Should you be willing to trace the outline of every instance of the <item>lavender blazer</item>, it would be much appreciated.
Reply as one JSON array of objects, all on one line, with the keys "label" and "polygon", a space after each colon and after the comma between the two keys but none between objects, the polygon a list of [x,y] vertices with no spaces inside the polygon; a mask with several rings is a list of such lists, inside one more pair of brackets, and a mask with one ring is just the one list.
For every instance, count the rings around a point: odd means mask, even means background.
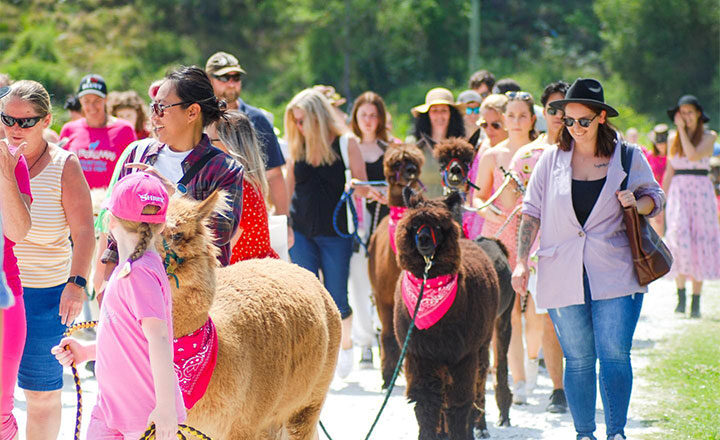
[{"label": "lavender blazer", "polygon": [[[618,143],[609,163],[606,182],[590,215],[582,228],[573,209],[571,190],[572,171],[571,164],[572,151],[562,151],[555,145],[547,148],[539,160],[531,176],[523,202],[522,213],[540,219],[538,259],[537,304],[543,308],[557,308],[584,303],[583,265],[587,270],[592,300],[610,299],[647,291],[647,287],[639,286],[634,271],[631,253],[622,217],[622,208],[617,198],[616,193],[626,175],[621,165],[621,150]],[[638,198],[648,195],[653,199],[655,206],[649,216],[657,215],[663,209],[665,198],[664,193],[655,180],[647,160],[638,147],[633,152],[628,188]]]}]

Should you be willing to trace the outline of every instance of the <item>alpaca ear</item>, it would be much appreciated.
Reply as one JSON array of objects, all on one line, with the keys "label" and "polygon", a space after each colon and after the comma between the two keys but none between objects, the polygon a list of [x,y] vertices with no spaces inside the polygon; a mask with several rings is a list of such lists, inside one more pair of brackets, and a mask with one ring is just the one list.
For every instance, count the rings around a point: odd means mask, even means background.
[{"label": "alpaca ear", "polygon": [[199,203],[196,208],[197,218],[202,219],[208,218],[218,209],[218,205],[224,203],[221,199],[221,194],[219,190],[215,190],[204,200]]},{"label": "alpaca ear", "polygon": [[462,195],[457,191],[452,191],[444,200],[445,205],[450,212],[456,212],[454,211],[460,207],[463,203]]}]

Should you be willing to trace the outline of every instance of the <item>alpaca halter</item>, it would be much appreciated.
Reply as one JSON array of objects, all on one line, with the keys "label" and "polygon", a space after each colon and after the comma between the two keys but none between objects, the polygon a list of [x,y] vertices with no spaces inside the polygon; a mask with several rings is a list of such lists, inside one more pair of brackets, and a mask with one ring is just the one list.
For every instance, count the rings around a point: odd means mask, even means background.
[{"label": "alpaca halter", "polygon": [[167,274],[175,280],[176,286],[179,289],[179,280],[175,272],[181,264],[183,264],[185,260],[177,255],[170,247],[167,242],[167,241],[163,239],[163,247],[166,254],[164,261],[164,266]]},{"label": "alpaca halter", "polygon": [[[462,162],[457,158],[453,158],[445,167],[441,169],[442,183],[443,187],[453,189],[458,188],[464,184],[468,185],[477,190],[481,189],[475,185],[468,177],[469,177],[467,173],[468,169],[462,165]],[[450,184],[449,180],[450,170],[454,163],[460,167],[462,179],[455,185]]]}]

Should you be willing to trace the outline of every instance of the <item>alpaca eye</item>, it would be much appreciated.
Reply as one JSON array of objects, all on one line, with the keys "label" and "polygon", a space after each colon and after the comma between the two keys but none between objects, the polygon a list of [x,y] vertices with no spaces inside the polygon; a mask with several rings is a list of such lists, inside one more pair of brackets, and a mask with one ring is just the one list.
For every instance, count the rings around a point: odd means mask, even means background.
[{"label": "alpaca eye", "polygon": [[183,240],[184,236],[184,234],[182,233],[176,233],[171,236],[172,241],[178,242]]}]

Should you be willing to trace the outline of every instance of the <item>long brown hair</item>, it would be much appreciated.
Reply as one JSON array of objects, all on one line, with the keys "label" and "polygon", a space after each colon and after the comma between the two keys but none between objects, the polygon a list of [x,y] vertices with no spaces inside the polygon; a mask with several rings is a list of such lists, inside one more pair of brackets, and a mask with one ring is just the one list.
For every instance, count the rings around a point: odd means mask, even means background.
[{"label": "long brown hair", "polygon": [[[617,132],[615,128],[608,120],[606,115],[605,123],[598,123],[598,130],[595,148],[595,157],[611,157],[614,153],[617,137]],[[573,139],[567,127],[563,124],[558,140],[558,148],[563,151],[570,151]],[[585,104],[582,104],[599,114],[601,110]]]},{"label": "long brown hair", "polygon": [[389,140],[386,125],[386,108],[382,97],[376,93],[371,91],[367,91],[360,95],[354,102],[351,114],[351,129],[355,135],[362,139],[362,133],[357,121],[357,112],[361,106],[368,103],[374,105],[378,113],[378,123],[375,134],[377,139],[387,143]]},{"label": "long brown hair", "polygon": [[[698,118],[697,125],[694,132],[692,134],[687,131],[687,125],[684,129],[688,135],[690,139],[692,144],[696,146],[700,144],[704,134],[704,124],[699,115]],[[681,143],[679,132],[676,132],[672,143],[667,154],[669,156],[676,156],[681,157],[685,156]]]}]

